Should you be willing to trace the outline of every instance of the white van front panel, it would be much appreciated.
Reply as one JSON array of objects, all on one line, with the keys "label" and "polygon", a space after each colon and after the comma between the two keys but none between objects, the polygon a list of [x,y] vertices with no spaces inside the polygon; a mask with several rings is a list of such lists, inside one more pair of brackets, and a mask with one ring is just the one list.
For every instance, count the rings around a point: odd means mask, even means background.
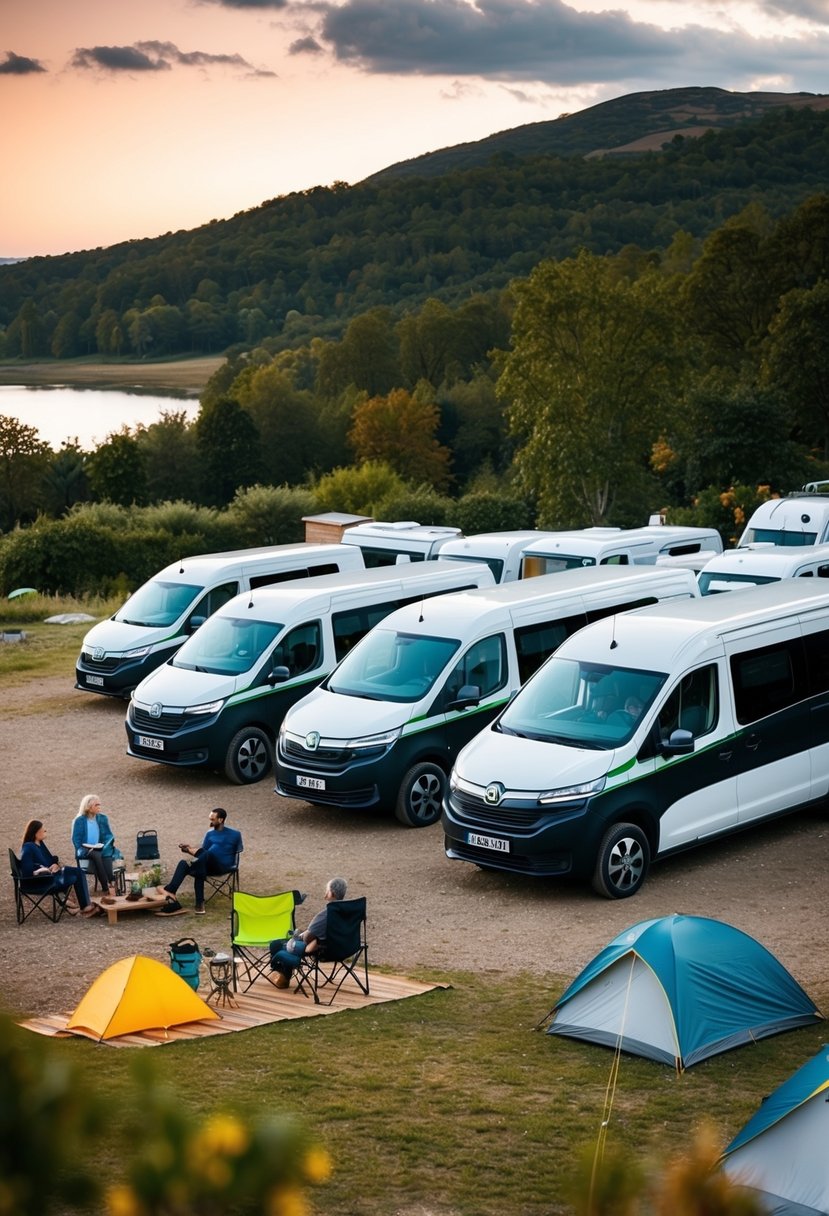
[{"label": "white van front panel", "polygon": [[148,706],[157,703],[167,707],[185,707],[205,704],[224,699],[233,694],[239,686],[239,677],[192,671],[166,664],[147,676],[133,692],[133,700],[138,704]]},{"label": "white van front panel", "polygon": [[411,715],[414,708],[408,704],[392,704],[333,694],[322,688],[316,688],[287,712],[283,729],[304,738],[312,732],[321,737],[338,740],[361,738],[401,728]]},{"label": "white van front panel", "polygon": [[153,647],[164,642],[172,643],[184,636],[176,626],[153,629],[143,625],[133,625],[123,622],[108,619],[93,626],[86,635],[83,642],[83,649],[91,651],[102,650],[105,656],[122,656],[134,650]]}]

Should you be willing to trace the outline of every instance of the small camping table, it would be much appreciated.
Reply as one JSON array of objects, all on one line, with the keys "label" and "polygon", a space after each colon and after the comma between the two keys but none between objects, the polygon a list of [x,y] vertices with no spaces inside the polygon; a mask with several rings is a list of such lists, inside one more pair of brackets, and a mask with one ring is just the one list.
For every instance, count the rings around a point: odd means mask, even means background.
[{"label": "small camping table", "polygon": [[154,888],[152,896],[144,895],[138,900],[130,900],[124,895],[119,895],[115,897],[108,897],[112,902],[100,902],[107,915],[107,920],[110,925],[118,924],[118,917],[128,913],[137,912],[158,911],[166,902],[166,896],[159,895]]}]

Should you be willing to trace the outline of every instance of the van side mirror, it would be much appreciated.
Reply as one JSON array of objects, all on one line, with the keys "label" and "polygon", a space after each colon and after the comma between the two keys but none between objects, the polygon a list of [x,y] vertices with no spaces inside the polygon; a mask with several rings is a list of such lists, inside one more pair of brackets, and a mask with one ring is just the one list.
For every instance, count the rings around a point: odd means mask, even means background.
[{"label": "van side mirror", "polygon": [[290,677],[290,671],[288,667],[283,665],[275,665],[272,669],[268,677],[268,682],[272,684],[286,682]]},{"label": "van side mirror", "polygon": [[669,738],[661,743],[660,750],[665,756],[684,755],[693,753],[695,745],[693,732],[678,727],[670,734]]},{"label": "van side mirror", "polygon": [[192,616],[188,622],[188,631],[192,634],[204,624],[207,618],[206,616],[202,615]]},{"label": "van side mirror", "polygon": [[480,688],[474,685],[464,685],[459,690],[455,698],[447,703],[445,707],[446,710],[459,709],[465,709],[479,705],[481,695]]}]

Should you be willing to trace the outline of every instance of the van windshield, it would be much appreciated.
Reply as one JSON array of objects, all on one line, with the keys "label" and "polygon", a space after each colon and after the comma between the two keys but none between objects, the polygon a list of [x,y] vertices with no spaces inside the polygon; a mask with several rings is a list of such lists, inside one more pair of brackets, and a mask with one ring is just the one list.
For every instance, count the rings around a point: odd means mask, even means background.
[{"label": "van windshield", "polygon": [[812,546],[817,542],[817,532],[794,531],[783,529],[755,528],[748,528],[740,543],[740,547],[758,543],[770,544],[781,547],[793,547]]},{"label": "van windshield", "polygon": [[113,619],[122,623],[147,627],[168,627],[174,623],[184,614],[204,588],[200,586],[162,581],[153,579],[138,589],[115,614]]},{"label": "van windshield", "polygon": [[343,660],[326,684],[328,690],[341,695],[402,703],[412,703],[427,695],[460,645],[459,639],[408,634],[375,627]]},{"label": "van windshield", "polygon": [[213,615],[179,649],[171,661],[174,667],[214,674],[238,675],[248,671],[255,666],[263,654],[273,643],[284,627],[279,623],[252,619]]},{"label": "van windshield", "polygon": [[699,575],[698,580],[699,588],[702,595],[714,594],[736,590],[749,586],[761,585],[781,580],[778,576],[769,576],[755,575],[744,573],[736,574],[720,571],[713,572],[703,570]]},{"label": "van windshield", "polygon": [[553,656],[527,683],[497,721],[495,729],[502,733],[570,746],[606,750],[613,749],[630,739],[667,679],[667,674]]}]

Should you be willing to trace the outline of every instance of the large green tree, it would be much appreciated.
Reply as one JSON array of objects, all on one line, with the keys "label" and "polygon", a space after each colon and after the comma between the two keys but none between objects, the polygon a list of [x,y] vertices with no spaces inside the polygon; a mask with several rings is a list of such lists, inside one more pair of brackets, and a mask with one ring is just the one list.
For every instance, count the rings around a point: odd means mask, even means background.
[{"label": "large green tree", "polygon": [[519,444],[515,460],[521,486],[536,502],[539,527],[579,526],[615,521],[623,513],[636,517],[649,510],[649,453],[671,398],[676,360],[674,324],[675,303],[670,282],[650,267],[631,280],[615,261],[583,252],[573,260],[541,263],[527,279],[516,284],[512,350],[505,358],[498,388],[508,405],[509,422]]},{"label": "large green tree", "polygon": [[144,458],[138,439],[126,424],[119,432],[109,435],[104,443],[88,458],[87,473],[90,488],[95,498],[126,506],[134,503],[140,505],[146,502],[146,474]]},{"label": "large green tree", "polygon": [[822,280],[810,289],[796,289],[784,295],[777,314],[770,328],[770,334],[764,350],[763,367],[764,380],[783,394],[797,420],[799,431],[806,441],[819,446],[824,459],[829,459],[829,281]]},{"label": "large green tree", "polygon": [[0,415],[0,529],[9,530],[18,523],[29,521],[34,518],[41,503],[43,482],[49,466],[51,451],[48,445],[39,439],[37,429],[23,424],[16,418]]},{"label": "large green tree", "polygon": [[229,398],[221,398],[207,409],[203,407],[195,424],[197,443],[200,457],[203,500],[210,505],[225,506],[232,501],[238,489],[256,484],[261,481],[260,437],[255,424],[250,416],[236,401]]}]

